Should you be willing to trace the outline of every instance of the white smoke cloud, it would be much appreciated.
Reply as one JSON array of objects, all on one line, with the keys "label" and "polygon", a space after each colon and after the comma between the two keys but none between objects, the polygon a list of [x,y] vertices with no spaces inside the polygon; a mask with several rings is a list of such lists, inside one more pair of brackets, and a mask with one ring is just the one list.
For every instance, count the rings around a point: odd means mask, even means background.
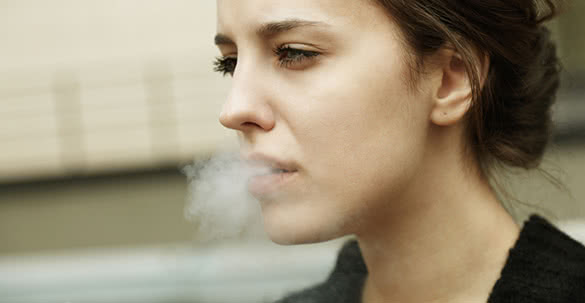
[{"label": "white smoke cloud", "polygon": [[252,175],[264,172],[269,168],[253,168],[248,165],[235,153],[218,153],[207,161],[199,162],[185,167],[183,171],[189,179],[189,193],[185,210],[185,217],[198,225],[196,241],[206,242],[245,237],[258,237],[263,235],[261,212],[259,204],[249,193],[247,189],[247,182]]}]

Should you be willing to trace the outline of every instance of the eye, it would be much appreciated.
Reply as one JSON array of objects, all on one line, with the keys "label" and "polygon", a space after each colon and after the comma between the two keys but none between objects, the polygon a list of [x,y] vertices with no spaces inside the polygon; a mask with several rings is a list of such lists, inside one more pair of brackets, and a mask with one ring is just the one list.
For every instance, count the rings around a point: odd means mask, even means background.
[{"label": "eye", "polygon": [[[293,48],[288,45],[284,46],[280,46],[273,50],[273,52],[278,59],[279,66],[286,68],[291,68],[297,65],[304,63],[305,61],[313,59],[321,54],[317,52],[304,50]],[[237,63],[237,57],[229,57],[217,57],[214,62],[214,71],[221,73],[225,76],[228,74],[233,76]]]},{"label": "eye", "polygon": [[218,72],[223,74],[223,76],[229,74],[233,76],[237,62],[237,58],[231,57],[217,57],[213,63],[214,67],[214,71]]},{"label": "eye", "polygon": [[274,54],[278,57],[280,67],[284,67],[289,68],[302,63],[305,61],[313,59],[321,54],[317,52],[304,50],[292,48],[288,45],[282,46],[273,50]]}]

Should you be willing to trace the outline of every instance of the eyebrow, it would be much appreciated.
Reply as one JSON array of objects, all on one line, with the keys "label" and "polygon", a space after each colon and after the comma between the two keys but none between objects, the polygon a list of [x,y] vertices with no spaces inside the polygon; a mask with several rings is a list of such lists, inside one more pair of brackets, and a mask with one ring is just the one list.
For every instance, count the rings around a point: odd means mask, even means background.
[{"label": "eyebrow", "polygon": [[[266,39],[291,30],[302,27],[309,27],[328,26],[328,24],[321,22],[298,19],[289,19],[281,21],[264,23],[256,30],[256,36]],[[222,34],[217,34],[214,40],[216,45],[235,44],[231,38],[226,35]]]}]

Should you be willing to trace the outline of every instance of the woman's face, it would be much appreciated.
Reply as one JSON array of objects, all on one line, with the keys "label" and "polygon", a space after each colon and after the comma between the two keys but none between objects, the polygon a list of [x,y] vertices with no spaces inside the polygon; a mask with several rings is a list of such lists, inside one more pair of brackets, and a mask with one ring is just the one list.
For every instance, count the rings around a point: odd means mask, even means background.
[{"label": "woman's face", "polygon": [[216,42],[224,59],[219,68],[233,76],[232,86],[219,120],[225,126],[238,131],[243,155],[253,160],[261,160],[289,171],[253,179],[249,187],[261,204],[265,228],[274,242],[285,244],[324,241],[348,234],[358,233],[368,225],[368,219],[382,213],[390,214],[401,208],[399,197],[412,183],[421,166],[429,126],[430,90],[421,85],[415,90],[409,88],[406,52],[398,37],[398,29],[384,11],[370,1],[310,0],[287,1],[265,0],[218,0],[218,21]]}]

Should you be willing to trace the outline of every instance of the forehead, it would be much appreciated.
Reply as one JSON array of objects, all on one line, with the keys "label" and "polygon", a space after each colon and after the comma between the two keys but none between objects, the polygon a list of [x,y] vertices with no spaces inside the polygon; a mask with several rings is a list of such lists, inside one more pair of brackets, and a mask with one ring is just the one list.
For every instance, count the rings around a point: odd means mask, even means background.
[{"label": "forehead", "polygon": [[382,9],[374,4],[372,0],[254,0],[217,0],[217,31],[228,34],[237,29],[254,30],[258,24],[274,21],[278,21],[286,19],[299,18],[328,23],[334,25],[349,25],[361,27],[370,25],[378,20],[377,18],[387,18]]}]

